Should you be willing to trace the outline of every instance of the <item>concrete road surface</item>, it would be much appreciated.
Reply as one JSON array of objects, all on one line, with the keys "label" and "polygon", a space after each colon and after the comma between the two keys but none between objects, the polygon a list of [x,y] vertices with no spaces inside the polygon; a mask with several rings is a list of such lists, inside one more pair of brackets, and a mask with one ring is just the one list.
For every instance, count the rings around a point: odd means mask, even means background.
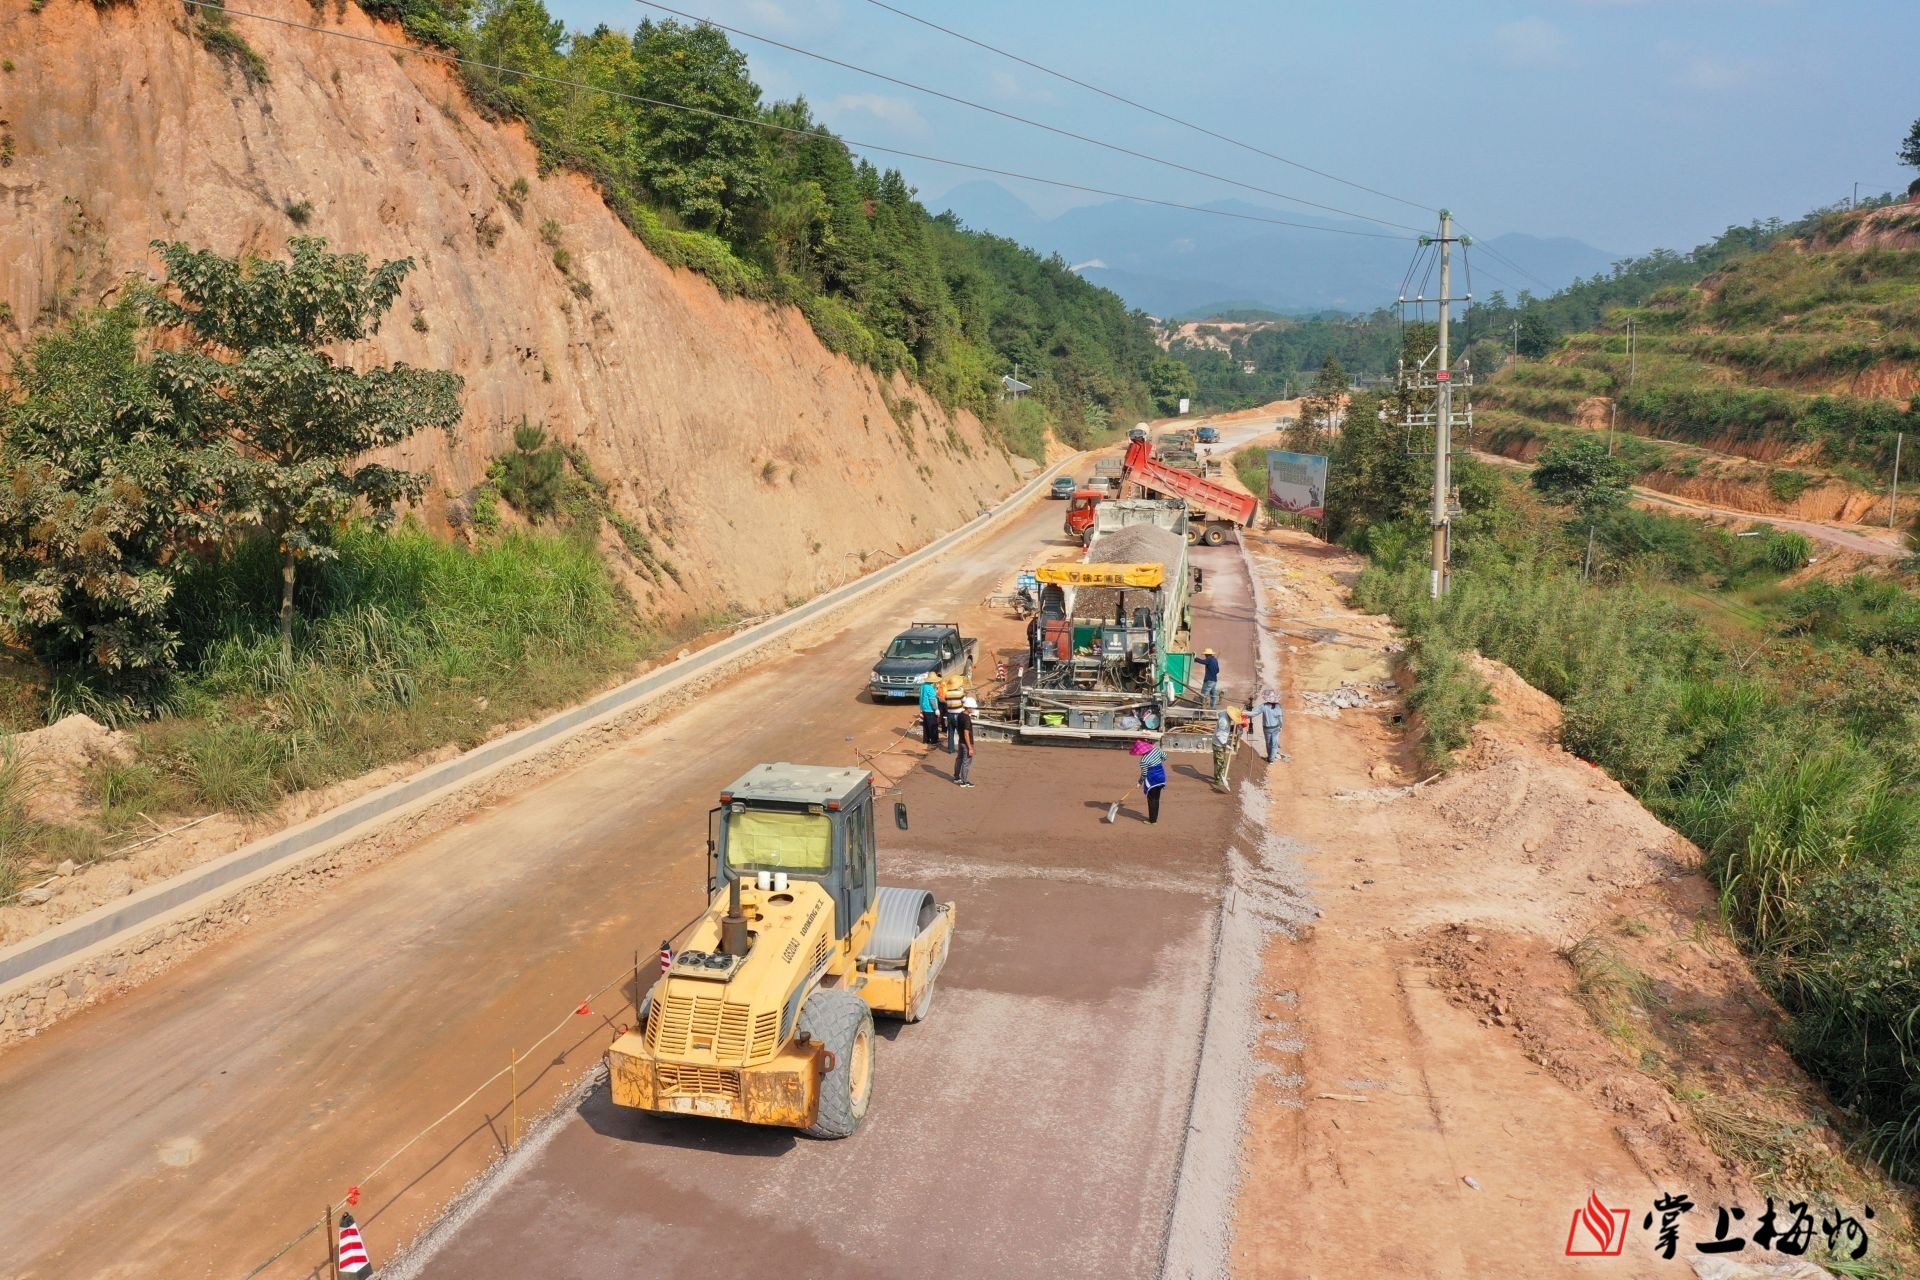
[{"label": "concrete road surface", "polygon": [[[211,948],[128,997],[93,1008],[0,1058],[0,1228],[8,1242],[8,1274],[23,1277],[244,1276],[403,1142],[557,1021],[567,1028],[519,1071],[520,1113],[534,1115],[595,1061],[632,992],[620,987],[575,1021],[567,1013],[702,907],[705,811],[721,787],[759,760],[845,761],[889,744],[911,716],[860,695],[871,660],[899,623],[927,615],[981,619],[977,603],[1023,564],[1071,549],[1058,532],[1062,505],[1037,499],[1031,510],[931,571],[871,596],[808,648],[776,661],[681,714],[335,888],[328,898],[290,908]],[[1192,993],[1205,987],[1205,895],[1226,831],[1225,802],[1176,776],[1178,825],[1099,827],[1096,812],[1127,785],[1123,759],[1104,752],[1066,752],[1072,766],[1051,781],[987,746],[974,792],[912,780],[914,874],[965,899],[947,1008],[889,1045],[880,1124],[918,1123],[916,1191],[906,1162],[879,1162],[898,1176],[886,1187],[869,1184],[864,1214],[894,1238],[980,1234],[982,1221],[948,1190],[981,1181],[983,1160],[1083,1239],[1126,1237],[1101,1256],[1138,1258],[1168,1193],[1178,1084],[1199,1026]],[[377,1259],[388,1256],[501,1150],[511,1113],[503,1086],[466,1104],[367,1184],[359,1215]],[[989,1131],[974,1126],[980,1100],[1003,1090],[1009,1100],[1039,1087],[1041,1096]],[[695,1195],[661,1146],[614,1133],[613,1150],[654,1152],[653,1176]],[[264,1275],[311,1275],[324,1254],[311,1237]],[[757,1167],[778,1186],[776,1150],[718,1163],[735,1180]],[[1098,1156],[1097,1134],[1118,1125],[1139,1143]],[[688,1173],[710,1178],[701,1140],[688,1142]],[[1231,574],[1208,573],[1209,595],[1225,599]],[[710,1240],[730,1239],[736,1225],[712,1218]],[[1251,635],[1228,676],[1251,670]],[[1029,864],[1059,873],[1007,879]],[[807,1149],[797,1160],[847,1160]]]},{"label": "concrete road surface", "polygon": [[[469,1205],[459,1206],[402,1274],[435,1277],[591,1277],[632,1274],[748,1274],[774,1257],[794,1275],[864,1277],[1155,1276],[1187,1125],[1212,963],[1212,926],[1238,804],[1206,786],[1210,758],[1175,755],[1160,825],[1147,825],[1130,758],[1114,750],[986,745],[975,768],[975,791],[954,789],[938,752],[908,769],[903,785],[913,831],[883,831],[882,881],[926,886],[958,903],[958,931],[932,1016],[911,1027],[882,1021],[874,1104],[859,1134],[831,1143],[719,1122],[648,1116],[616,1109],[599,1086],[532,1159],[512,1164]],[[1242,560],[1232,547],[1200,553],[1209,587],[1195,610],[1195,642],[1221,651],[1230,693],[1250,692],[1254,637]],[[1124,792],[1128,802],[1117,825],[1101,824],[1104,808]],[[1263,768],[1247,747],[1239,769]]]}]

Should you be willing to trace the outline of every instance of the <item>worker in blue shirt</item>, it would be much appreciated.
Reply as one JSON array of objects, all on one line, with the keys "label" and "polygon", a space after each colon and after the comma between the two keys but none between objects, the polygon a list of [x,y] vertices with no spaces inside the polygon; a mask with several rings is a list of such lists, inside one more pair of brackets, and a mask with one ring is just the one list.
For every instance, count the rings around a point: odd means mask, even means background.
[{"label": "worker in blue shirt", "polygon": [[1203,704],[1207,709],[1215,709],[1219,704],[1219,693],[1218,686],[1220,671],[1220,663],[1213,649],[1207,648],[1203,652],[1200,664],[1203,676],[1201,689]]},{"label": "worker in blue shirt", "polygon": [[919,708],[921,716],[924,744],[932,747],[940,744],[940,690],[934,673],[929,672],[921,677],[919,688]]}]

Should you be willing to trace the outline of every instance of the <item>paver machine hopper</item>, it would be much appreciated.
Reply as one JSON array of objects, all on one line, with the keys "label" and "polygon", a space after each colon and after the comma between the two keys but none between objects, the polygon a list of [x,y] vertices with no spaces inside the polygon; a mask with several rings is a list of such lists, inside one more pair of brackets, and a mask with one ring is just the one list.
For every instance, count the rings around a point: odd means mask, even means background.
[{"label": "paver machine hopper", "polygon": [[[613,1102],[657,1113],[700,1115],[803,1130],[818,1138],[851,1136],[867,1112],[874,1082],[876,1013],[912,1023],[926,1017],[951,943],[956,911],[926,891],[878,884],[876,798],[871,772],[862,768],[780,764],[760,764],[725,790],[709,819],[709,908],[642,1005],[638,1026],[617,1038],[607,1052]],[[904,829],[907,810],[896,803],[895,822]]]}]

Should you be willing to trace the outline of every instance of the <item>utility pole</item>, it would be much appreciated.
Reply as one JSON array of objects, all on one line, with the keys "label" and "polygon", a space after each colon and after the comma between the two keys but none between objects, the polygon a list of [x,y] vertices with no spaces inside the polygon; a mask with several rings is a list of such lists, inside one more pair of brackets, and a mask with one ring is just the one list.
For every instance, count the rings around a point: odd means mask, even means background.
[{"label": "utility pole", "polygon": [[[1453,395],[1456,379],[1450,365],[1450,307],[1457,302],[1471,302],[1471,296],[1451,297],[1451,246],[1471,244],[1470,238],[1454,235],[1451,213],[1441,209],[1439,237],[1421,237],[1421,245],[1439,245],[1440,289],[1436,348],[1409,370],[1402,359],[1400,389],[1406,398],[1405,425],[1410,432],[1431,426],[1434,431],[1433,454],[1434,485],[1430,514],[1432,536],[1430,594],[1436,600],[1448,593],[1450,572],[1450,523],[1454,503],[1451,475],[1452,434],[1455,421]],[[1416,398],[1429,391],[1435,393],[1432,411],[1416,408]],[[1469,431],[1473,414],[1469,406],[1463,415]],[[1423,308],[1428,299],[1423,295],[1412,300],[1415,305]],[[1458,380],[1463,387],[1472,383],[1470,372]],[[1410,300],[1403,296],[1398,300],[1403,309]],[[1437,358],[1430,373],[1427,361]]]},{"label": "utility pole", "polygon": [[1903,439],[1903,433],[1896,433],[1896,450],[1893,465],[1890,496],[1889,531],[1894,530],[1897,510],[1898,482],[1901,450]]},{"label": "utility pole", "polygon": [[1437,600],[1447,593],[1450,564],[1450,526],[1449,495],[1451,487],[1451,376],[1449,363],[1450,282],[1451,213],[1444,209],[1440,211],[1438,338],[1436,377],[1438,383],[1434,462],[1434,491],[1431,517],[1432,531],[1432,555],[1430,577],[1430,595]]},{"label": "utility pole", "polygon": [[1517,338],[1518,320],[1517,316],[1511,321],[1511,338],[1510,355],[1517,359]]}]

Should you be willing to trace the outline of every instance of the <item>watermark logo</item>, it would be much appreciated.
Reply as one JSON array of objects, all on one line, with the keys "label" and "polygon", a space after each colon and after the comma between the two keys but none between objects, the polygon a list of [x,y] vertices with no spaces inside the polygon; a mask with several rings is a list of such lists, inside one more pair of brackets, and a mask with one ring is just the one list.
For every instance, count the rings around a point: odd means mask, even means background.
[{"label": "watermark logo", "polygon": [[1631,1210],[1609,1208],[1599,1198],[1596,1192],[1591,1192],[1587,1201],[1572,1214],[1565,1253],[1571,1257],[1620,1257],[1626,1240]]},{"label": "watermark logo", "polygon": [[[1868,1224],[1876,1218],[1872,1206],[1862,1206],[1860,1219],[1812,1200],[1787,1200],[1783,1208],[1769,1195],[1764,1208],[1753,1220],[1741,1205],[1715,1205],[1712,1239],[1693,1239],[1690,1250],[1706,1255],[1772,1251],[1789,1257],[1821,1256],[1821,1239],[1827,1261],[1862,1260],[1869,1250]],[[1611,1208],[1592,1190],[1586,1202],[1572,1213],[1565,1251],[1567,1257],[1621,1257],[1632,1225],[1633,1211],[1627,1208]],[[1647,1237],[1645,1244],[1655,1256],[1670,1261],[1682,1256],[1682,1234],[1689,1214],[1699,1207],[1686,1192],[1659,1194],[1638,1225]],[[1735,1234],[1751,1221],[1747,1234]]]}]

